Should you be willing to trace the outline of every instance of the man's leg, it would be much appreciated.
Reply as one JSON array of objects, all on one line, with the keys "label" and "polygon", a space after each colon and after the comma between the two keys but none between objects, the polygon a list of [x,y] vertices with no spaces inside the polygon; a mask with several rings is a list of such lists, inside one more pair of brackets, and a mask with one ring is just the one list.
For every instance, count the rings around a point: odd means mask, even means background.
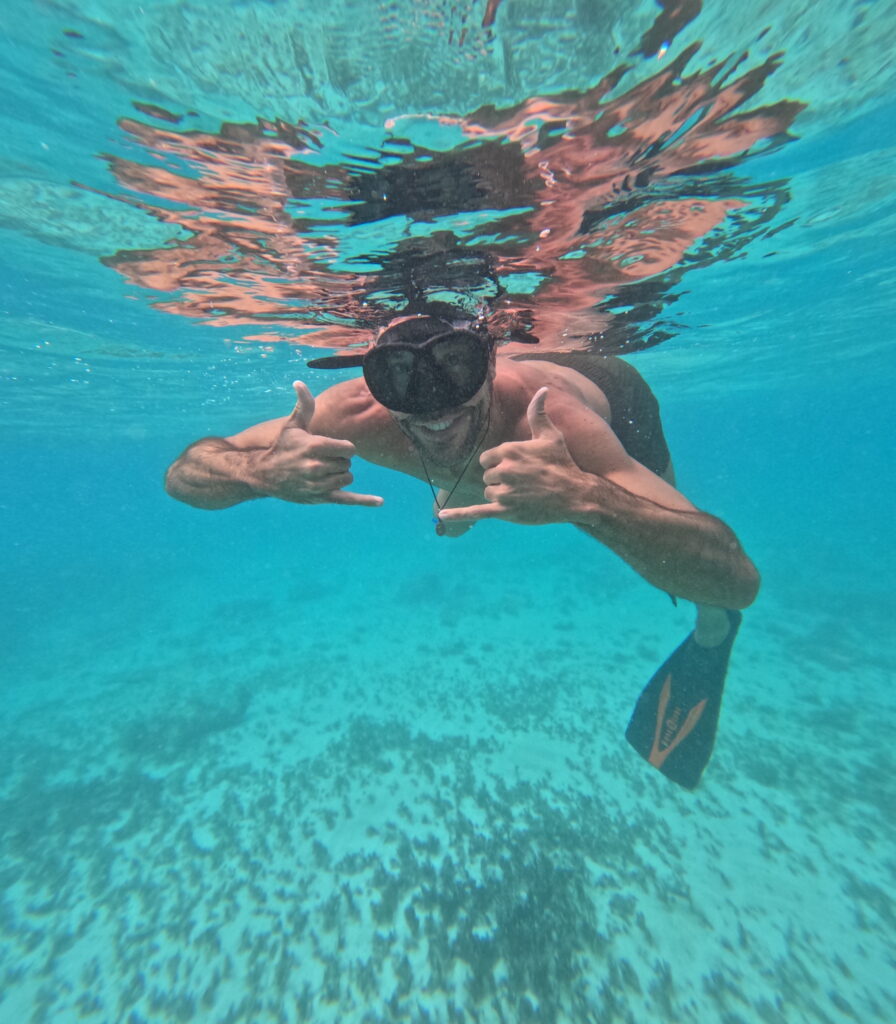
[{"label": "man's leg", "polygon": [[[712,753],[730,652],[741,620],[740,613],[712,606],[697,605],[694,630],[656,672],[640,696],[626,731],[627,740],[648,762],[679,784],[690,789],[695,788]],[[661,476],[674,486],[674,472],[671,462]]]},{"label": "man's leg", "polygon": [[[683,787],[693,789],[698,783],[713,749],[729,655],[741,620],[740,613],[710,606],[698,606],[695,629],[654,674],[639,698],[626,731],[626,739],[652,765]],[[674,486],[675,476],[661,421],[659,405],[650,388],[633,366],[613,357],[595,357],[568,353],[563,363],[582,373],[604,391],[612,410],[611,426],[630,456]]]},{"label": "man's leg", "polygon": [[728,611],[714,606],[696,605],[696,622],[694,632],[694,638],[697,644],[702,647],[711,648],[716,647],[726,640],[731,628],[731,624]]},{"label": "man's leg", "polygon": [[[722,643],[728,636],[731,626],[728,613],[725,609],[706,605],[695,605],[696,611],[696,620],[694,632],[694,638],[701,647],[715,647]],[[667,469],[658,475],[672,486],[676,486],[674,467],[670,459]]]}]

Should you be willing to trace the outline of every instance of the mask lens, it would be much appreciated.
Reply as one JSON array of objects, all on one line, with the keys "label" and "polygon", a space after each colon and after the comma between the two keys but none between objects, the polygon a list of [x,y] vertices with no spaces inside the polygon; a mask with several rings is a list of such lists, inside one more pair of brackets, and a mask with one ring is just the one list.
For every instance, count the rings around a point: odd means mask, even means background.
[{"label": "mask lens", "polygon": [[446,331],[422,344],[389,344],[374,348],[365,357],[363,366],[365,379],[370,390],[376,400],[393,411],[417,414],[434,414],[462,404],[472,398],[486,380],[489,362],[489,346],[483,337],[466,330]]}]

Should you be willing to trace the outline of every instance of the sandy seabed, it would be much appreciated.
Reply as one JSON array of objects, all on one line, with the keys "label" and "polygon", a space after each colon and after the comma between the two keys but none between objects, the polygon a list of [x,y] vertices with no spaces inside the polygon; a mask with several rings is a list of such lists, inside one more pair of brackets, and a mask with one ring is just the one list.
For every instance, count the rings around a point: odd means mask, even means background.
[{"label": "sandy seabed", "polygon": [[22,698],[6,709],[0,739],[6,765],[0,785],[0,1019],[3,1023],[154,1022],[503,1022],[889,1022],[896,1019],[893,712],[884,705],[894,661],[828,612],[786,612],[769,597],[748,613],[733,655],[716,754],[699,790],[680,791],[637,757],[622,736],[639,689],[689,629],[688,612],[630,579],[621,611],[560,580],[510,592],[423,573],[381,591],[375,600],[298,588],[266,601],[203,603],[179,587],[162,607],[115,607],[88,627],[74,615],[45,633],[45,650],[16,661]]}]

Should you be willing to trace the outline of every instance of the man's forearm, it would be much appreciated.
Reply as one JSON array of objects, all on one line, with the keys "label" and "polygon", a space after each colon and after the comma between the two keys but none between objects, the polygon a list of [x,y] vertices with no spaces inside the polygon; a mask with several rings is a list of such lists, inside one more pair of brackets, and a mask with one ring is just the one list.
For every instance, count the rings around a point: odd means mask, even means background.
[{"label": "man's forearm", "polygon": [[700,511],[680,511],[669,509],[637,496],[603,478],[595,477],[594,482],[573,512],[574,524],[613,550],[647,580],[660,589],[694,602],[733,609],[744,608],[754,600],[759,586],[759,575],[734,534],[721,520]]},{"label": "man's forearm", "polygon": [[253,452],[236,448],[224,439],[211,437],[199,440],[189,447],[168,469],[165,480],[166,491],[172,497],[195,507],[210,510],[219,510],[262,496],[248,483],[250,462]]}]

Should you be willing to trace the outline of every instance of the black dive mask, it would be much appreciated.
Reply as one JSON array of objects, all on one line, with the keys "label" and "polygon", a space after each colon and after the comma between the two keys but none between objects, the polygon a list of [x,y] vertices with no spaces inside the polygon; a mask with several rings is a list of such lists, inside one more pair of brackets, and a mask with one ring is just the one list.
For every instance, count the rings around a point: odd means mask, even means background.
[{"label": "black dive mask", "polygon": [[487,379],[493,342],[486,333],[456,326],[438,318],[422,316],[405,320],[385,330],[372,348],[362,355],[326,357],[309,361],[310,367],[324,367],[361,365],[366,383],[372,395],[380,404],[395,412],[432,416],[464,404],[474,396]]}]

